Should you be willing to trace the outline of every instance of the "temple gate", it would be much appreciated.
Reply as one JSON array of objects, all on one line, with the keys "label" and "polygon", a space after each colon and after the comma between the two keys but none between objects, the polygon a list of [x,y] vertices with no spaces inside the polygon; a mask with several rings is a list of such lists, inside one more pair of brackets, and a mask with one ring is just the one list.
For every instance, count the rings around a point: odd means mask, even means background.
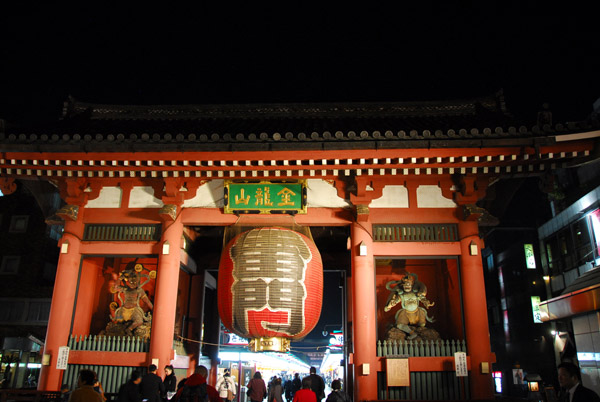
[{"label": "temple gate", "polygon": [[[195,226],[232,227],[241,219],[247,226],[346,226],[350,231],[348,246],[351,257],[348,284],[349,349],[347,358],[355,401],[396,398],[443,399],[445,386],[441,376],[454,373],[454,352],[421,354],[404,348],[423,347],[426,327],[437,330],[441,344],[431,338],[431,348],[446,349],[443,342],[456,342],[453,351],[466,351],[467,379],[457,398],[493,399],[491,369],[495,359],[490,347],[478,225],[495,220],[476,204],[496,180],[517,175],[538,175],[555,166],[582,162],[598,149],[588,135],[591,127],[518,127],[507,115],[500,95],[466,102],[419,104],[374,104],[187,106],[172,107],[96,105],[70,101],[61,124],[41,131],[1,133],[0,172],[3,189],[9,190],[15,180],[48,180],[57,186],[66,204],[56,213],[65,224],[44,352],[40,389],[58,390],[65,374],[57,366],[60,346],[72,345],[67,364],[115,367],[110,376],[126,376],[131,368],[156,363],[160,370],[183,353],[190,370],[198,362],[198,352],[181,352],[177,334],[195,337],[202,332],[202,301],[211,276],[197,271],[186,247],[193,236],[187,228]],[[262,215],[240,205],[226,192],[227,183],[300,183],[306,184],[305,210]],[[418,380],[437,389],[430,395],[406,392],[407,387],[390,384],[389,371],[394,359],[406,359],[409,374],[424,373]],[[106,339],[110,340],[119,347],[97,346]],[[414,388],[415,375],[407,378]]]}]

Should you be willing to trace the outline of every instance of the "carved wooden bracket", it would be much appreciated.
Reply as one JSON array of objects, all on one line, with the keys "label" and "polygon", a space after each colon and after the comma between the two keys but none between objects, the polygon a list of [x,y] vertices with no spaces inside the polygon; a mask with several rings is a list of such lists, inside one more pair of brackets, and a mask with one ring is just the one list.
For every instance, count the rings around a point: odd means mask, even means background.
[{"label": "carved wooden bracket", "polygon": [[478,206],[474,204],[466,204],[459,207],[458,211],[458,215],[460,219],[467,221],[477,221],[480,226],[495,226],[499,224],[499,220],[488,212],[487,210]]},{"label": "carved wooden bracket", "polygon": [[155,197],[161,199],[165,205],[170,204],[181,206],[185,200],[195,197],[198,189],[205,181],[196,179],[184,178],[168,178],[161,182],[157,182],[152,185]]},{"label": "carved wooden bracket", "polygon": [[454,192],[454,201],[459,205],[474,204],[485,196],[485,191],[486,193],[488,183],[486,179],[480,179],[478,180],[476,176],[471,176],[461,175],[454,178],[455,185],[458,191]]},{"label": "carved wooden bracket", "polygon": [[159,211],[159,215],[160,215],[162,219],[166,221],[169,220],[175,221],[177,217],[177,205],[171,204],[165,204]]},{"label": "carved wooden bracket", "polygon": [[16,191],[17,187],[16,183],[14,178],[8,178],[0,177],[0,190],[1,190],[3,194],[8,195],[13,193]]},{"label": "carved wooden bracket", "polygon": [[69,219],[73,221],[76,221],[78,216],[79,206],[75,205],[66,205],[56,212],[56,215],[65,220]]},{"label": "carved wooden bracket", "polygon": [[75,178],[74,179],[58,180],[54,182],[59,189],[61,197],[67,204],[71,205],[84,206],[88,200],[93,199],[98,197],[101,189],[101,182],[95,181],[90,182],[87,178]]}]

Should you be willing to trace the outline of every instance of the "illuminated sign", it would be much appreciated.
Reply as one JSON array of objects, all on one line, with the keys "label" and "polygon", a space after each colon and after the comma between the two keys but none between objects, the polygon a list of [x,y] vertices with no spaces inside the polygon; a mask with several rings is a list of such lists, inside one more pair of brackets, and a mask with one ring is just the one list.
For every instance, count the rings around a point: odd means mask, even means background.
[{"label": "illuminated sign", "polygon": [[596,247],[600,249],[600,209],[598,209],[590,213],[590,217],[592,229],[596,243]]},{"label": "illuminated sign", "polygon": [[305,181],[257,182],[241,182],[225,181],[224,208],[224,213],[283,213],[287,212],[306,213],[306,185]]},{"label": "illuminated sign", "polygon": [[534,323],[542,323],[540,307],[539,308],[540,301],[540,297],[538,296],[531,296],[531,302],[533,315],[533,319]]},{"label": "illuminated sign", "polygon": [[239,336],[239,335],[232,333],[226,333],[227,339],[226,344],[233,345],[248,345],[248,340]]},{"label": "illuminated sign", "polygon": [[502,372],[500,371],[494,371],[492,374],[494,380],[495,392],[499,394],[503,393],[502,392]]},{"label": "illuminated sign", "polygon": [[533,245],[531,244],[524,244],[525,257],[526,261],[526,265],[528,269],[535,269],[536,267],[535,257]]},{"label": "illuminated sign", "polygon": [[330,333],[331,337],[329,340],[329,346],[343,346],[344,342],[344,337],[342,333],[340,332],[334,332]]}]

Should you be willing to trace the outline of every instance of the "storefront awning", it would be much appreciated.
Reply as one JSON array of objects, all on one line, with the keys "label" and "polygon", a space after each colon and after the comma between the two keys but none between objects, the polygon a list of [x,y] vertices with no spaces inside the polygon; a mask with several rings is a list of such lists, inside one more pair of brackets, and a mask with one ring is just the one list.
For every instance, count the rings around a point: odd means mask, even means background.
[{"label": "storefront awning", "polygon": [[560,296],[550,299],[540,303],[541,320],[545,322],[570,317],[591,311],[600,310],[600,269],[597,267],[587,272],[572,283],[565,290]]}]

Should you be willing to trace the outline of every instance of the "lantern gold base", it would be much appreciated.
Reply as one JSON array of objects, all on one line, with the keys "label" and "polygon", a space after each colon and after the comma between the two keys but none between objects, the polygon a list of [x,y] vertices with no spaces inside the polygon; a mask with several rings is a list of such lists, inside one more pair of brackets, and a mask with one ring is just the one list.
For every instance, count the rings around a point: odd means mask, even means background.
[{"label": "lantern gold base", "polygon": [[280,352],[288,352],[290,348],[290,339],[281,337],[262,337],[251,339],[248,346],[248,349],[253,352],[273,351]]}]

